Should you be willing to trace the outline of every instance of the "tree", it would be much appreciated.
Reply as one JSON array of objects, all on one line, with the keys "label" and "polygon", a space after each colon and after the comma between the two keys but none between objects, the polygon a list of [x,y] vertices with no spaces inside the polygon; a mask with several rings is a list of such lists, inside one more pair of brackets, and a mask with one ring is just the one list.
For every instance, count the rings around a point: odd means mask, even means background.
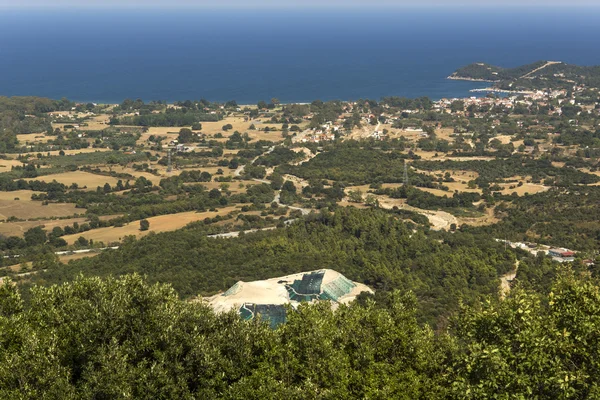
[{"label": "tree", "polygon": [[281,189],[282,191],[286,191],[295,194],[296,192],[296,188],[293,182],[288,180],[286,180],[283,184]]},{"label": "tree", "polygon": [[259,110],[262,109],[267,109],[268,107],[267,103],[263,100],[262,100],[257,103],[257,106]]},{"label": "tree", "polygon": [[77,239],[76,244],[80,247],[85,247],[89,246],[89,242],[85,237],[81,236]]},{"label": "tree", "polygon": [[177,139],[179,143],[189,143],[193,141],[194,136],[193,131],[187,128],[181,128],[179,132],[178,139]]},{"label": "tree", "polygon": [[135,182],[135,189],[141,192],[145,192],[149,191],[152,187],[153,185],[151,181],[146,178],[142,176],[141,176],[137,178]]},{"label": "tree", "polygon": [[195,131],[203,130],[202,129],[202,124],[198,122],[197,122],[193,124],[192,125],[191,129]]},{"label": "tree", "polygon": [[362,203],[363,201],[363,192],[359,189],[351,191],[348,194],[349,200],[350,202],[357,203]]},{"label": "tree", "polygon": [[451,103],[450,108],[452,112],[464,111],[465,104],[464,101],[460,100],[456,100]]},{"label": "tree", "polygon": [[147,231],[149,229],[150,225],[149,221],[147,219],[144,219],[140,220],[140,231]]},{"label": "tree", "polygon": [[213,199],[217,199],[221,197],[221,193],[219,189],[213,188],[215,189],[210,190],[209,194],[209,198]]},{"label": "tree", "polygon": [[42,227],[38,226],[27,230],[24,234],[24,238],[28,246],[33,246],[40,245],[45,243],[47,239],[47,235],[45,229],[44,231]]}]

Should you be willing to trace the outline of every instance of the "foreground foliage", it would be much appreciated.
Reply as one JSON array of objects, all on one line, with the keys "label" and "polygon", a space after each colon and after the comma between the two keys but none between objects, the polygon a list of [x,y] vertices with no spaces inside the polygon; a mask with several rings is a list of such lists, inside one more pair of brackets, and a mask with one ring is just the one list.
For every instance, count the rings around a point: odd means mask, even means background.
[{"label": "foreground foliage", "polygon": [[9,282],[0,287],[0,398],[100,399],[157,398],[205,399],[212,398],[244,399],[435,398],[466,399],[499,398],[581,399],[600,396],[597,380],[600,369],[598,330],[600,323],[600,293],[597,281],[563,270],[554,282],[548,295],[517,289],[504,301],[489,301],[475,307],[464,307],[448,330],[436,333],[418,324],[414,296],[410,293],[393,292],[385,302],[366,299],[333,312],[327,303],[302,306],[296,311],[289,311],[289,322],[274,331],[258,321],[243,323],[235,313],[216,315],[205,304],[180,301],[172,288],[163,284],[149,285],[136,274],[116,279],[84,278],[62,285],[34,289],[30,304],[24,305],[16,288]]}]

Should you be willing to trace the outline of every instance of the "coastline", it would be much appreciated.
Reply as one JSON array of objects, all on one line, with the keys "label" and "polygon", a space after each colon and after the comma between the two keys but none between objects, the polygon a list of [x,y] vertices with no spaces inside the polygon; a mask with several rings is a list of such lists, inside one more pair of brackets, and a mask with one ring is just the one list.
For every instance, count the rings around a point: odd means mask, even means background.
[{"label": "coastline", "polygon": [[533,94],[536,92],[532,91],[522,90],[523,91],[515,90],[511,90],[499,89],[491,87],[486,87],[488,88],[481,88],[471,89],[468,91],[473,92],[496,92],[500,93],[517,94]]},{"label": "coastline", "polygon": [[452,80],[470,81],[475,82],[486,82],[493,83],[500,82],[497,80],[490,80],[473,78],[463,77],[452,75],[451,75],[447,77],[447,79]]}]

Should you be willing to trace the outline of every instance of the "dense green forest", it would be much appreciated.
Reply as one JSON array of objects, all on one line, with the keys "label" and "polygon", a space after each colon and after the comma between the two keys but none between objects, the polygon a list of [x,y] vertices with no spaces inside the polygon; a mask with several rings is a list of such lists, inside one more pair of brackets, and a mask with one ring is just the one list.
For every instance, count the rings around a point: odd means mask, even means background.
[{"label": "dense green forest", "polygon": [[288,322],[274,330],[259,321],[242,322],[235,312],[217,315],[203,303],[180,301],[175,291],[165,284],[150,285],[137,275],[117,279],[81,278],[61,285],[35,288],[28,303],[24,304],[17,289],[9,283],[0,286],[0,398],[121,399],[217,399],[344,399],[357,398],[440,399],[526,398],[553,399],[584,399],[600,397],[598,343],[600,288],[596,280],[566,270],[559,273],[546,291],[516,288],[502,302],[492,298],[474,306],[462,306],[460,312],[451,317],[448,327],[437,331],[419,324],[415,296],[409,291],[392,291],[384,301],[366,298],[333,312],[327,303],[301,306],[297,311],[288,310]]},{"label": "dense green forest", "polygon": [[[403,182],[404,167],[405,161],[411,157],[409,154],[393,151],[389,152],[360,146],[356,143],[349,142],[332,146],[301,165],[294,166],[285,164],[275,170],[282,174],[292,174],[307,179],[328,179],[352,185],[358,185],[376,183],[392,183]],[[435,179],[428,175],[416,173],[411,169],[409,173],[411,183],[417,186],[436,187]]]},{"label": "dense green forest", "polygon": [[323,212],[298,221],[287,228],[228,239],[208,239],[202,225],[179,231],[150,235],[138,241],[128,239],[118,251],[105,252],[93,258],[56,266],[30,277],[32,282],[47,285],[71,280],[79,274],[102,276],[118,275],[136,272],[147,275],[150,282],[170,282],[181,296],[209,295],[226,289],[239,280],[250,281],[323,268],[333,269],[353,280],[367,284],[383,294],[393,290],[413,290],[419,300],[420,320],[437,324],[458,307],[459,301],[474,303],[483,295],[497,296],[499,285],[499,275],[514,269],[515,254],[486,234],[448,233],[419,230],[415,233],[412,229],[416,225],[398,220],[395,215],[376,210],[358,210],[351,208],[340,208],[335,213]]},{"label": "dense green forest", "polygon": [[508,238],[514,240],[529,241],[580,250],[594,251],[600,248],[600,187],[594,186],[579,186],[568,190],[562,189],[557,189],[533,195],[516,198],[509,202],[500,202],[495,209],[496,214],[503,219],[499,223],[485,227],[477,228],[465,228],[477,231],[482,231],[500,238]]}]

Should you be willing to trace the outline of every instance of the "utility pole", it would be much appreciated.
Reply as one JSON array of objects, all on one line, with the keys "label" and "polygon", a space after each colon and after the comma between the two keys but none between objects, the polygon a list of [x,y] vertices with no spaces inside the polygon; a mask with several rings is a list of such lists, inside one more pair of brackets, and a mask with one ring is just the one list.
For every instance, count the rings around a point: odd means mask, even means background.
[{"label": "utility pole", "polygon": [[172,171],[171,153],[171,148],[168,148],[168,160],[167,173],[171,173]]},{"label": "utility pole", "polygon": [[404,186],[408,186],[409,185],[408,170],[408,164],[405,160],[404,167],[404,175],[403,180],[404,182]]}]

